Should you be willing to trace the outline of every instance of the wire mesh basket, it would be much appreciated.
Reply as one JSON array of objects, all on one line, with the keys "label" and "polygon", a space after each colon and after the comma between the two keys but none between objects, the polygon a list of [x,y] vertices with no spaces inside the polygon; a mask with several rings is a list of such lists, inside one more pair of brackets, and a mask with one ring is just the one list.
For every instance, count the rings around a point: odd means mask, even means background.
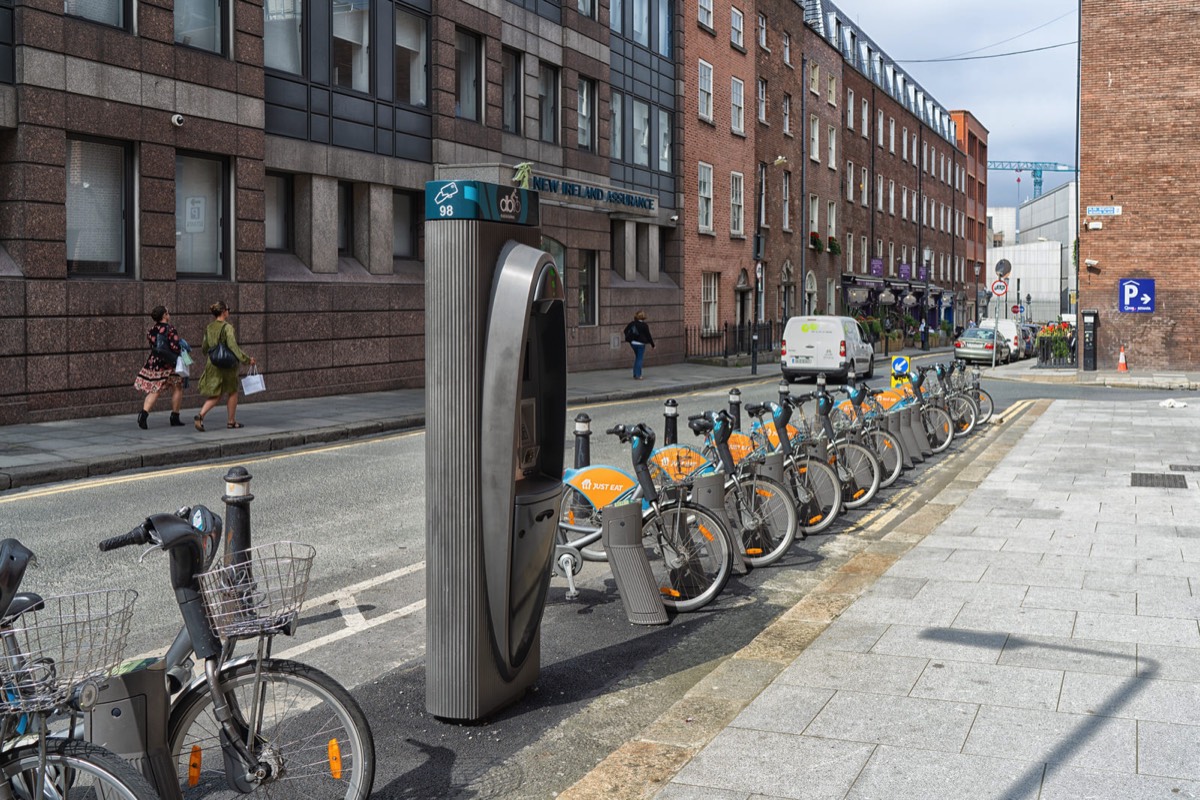
[{"label": "wire mesh basket", "polygon": [[251,548],[239,554],[239,563],[221,567],[199,575],[198,579],[208,618],[215,633],[222,638],[255,636],[279,631],[291,624],[299,612],[306,592],[315,551],[313,546],[294,542],[284,541]]},{"label": "wire mesh basket", "polygon": [[0,713],[19,713],[54,710],[63,707],[81,683],[107,678],[122,658],[128,635],[137,592],[129,588],[46,597],[40,605],[12,620],[10,625],[0,626]]}]

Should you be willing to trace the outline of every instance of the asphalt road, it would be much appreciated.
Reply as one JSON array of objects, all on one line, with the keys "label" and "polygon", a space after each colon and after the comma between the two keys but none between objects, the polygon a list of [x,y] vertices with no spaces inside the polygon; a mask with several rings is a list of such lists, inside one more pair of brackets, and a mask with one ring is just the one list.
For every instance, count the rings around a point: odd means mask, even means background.
[{"label": "asphalt road", "polygon": [[[780,564],[734,579],[719,600],[700,612],[676,617],[664,628],[629,626],[613,582],[604,565],[586,564],[578,580],[583,596],[567,602],[564,580],[553,581],[543,622],[542,670],[534,692],[495,718],[478,725],[452,725],[431,718],[424,710],[424,436],[416,432],[240,461],[252,474],[254,541],[292,539],[313,544],[319,549],[301,627],[295,638],[276,642],[276,655],[303,660],[329,672],[353,690],[375,728],[378,760],[376,796],[383,798],[549,798],[586,774],[593,765],[654,719],[725,656],[737,650],[818,582],[814,569],[841,552],[836,532],[798,543]],[[44,593],[130,585],[140,593],[128,654],[154,653],[169,641],[179,624],[168,587],[165,556],[153,551],[140,563],[131,549],[101,555],[94,542],[132,527],[148,514],[202,502],[221,513],[222,478],[231,462],[52,485],[0,498],[0,535],[17,537],[39,554],[40,567],[27,576],[26,588]],[[592,462],[628,467],[628,452],[602,430],[619,422],[647,421],[661,431],[662,398],[570,409],[569,418],[584,409],[593,419]],[[1029,397],[1162,398],[1162,393],[987,381],[999,409]],[[726,389],[678,396],[680,416],[726,405]],[[775,383],[767,381],[740,386],[745,401],[774,399]],[[920,467],[876,500],[875,506],[922,480]],[[681,439],[691,438],[682,424]]]}]

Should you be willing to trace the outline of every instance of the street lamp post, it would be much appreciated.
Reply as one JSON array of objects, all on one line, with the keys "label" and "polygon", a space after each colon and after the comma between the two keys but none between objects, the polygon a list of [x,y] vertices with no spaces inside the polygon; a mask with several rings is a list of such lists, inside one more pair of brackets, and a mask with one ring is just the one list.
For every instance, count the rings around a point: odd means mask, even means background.
[{"label": "street lamp post", "polygon": [[928,308],[929,304],[929,275],[931,267],[932,249],[926,245],[923,251],[924,272],[923,277],[924,295],[922,300],[924,307],[922,310],[926,332],[922,337],[921,348],[924,352],[929,350],[929,312]]},{"label": "street lamp post", "polygon": [[979,278],[981,270],[981,264],[977,261],[974,265],[974,270],[975,282],[974,286],[975,294],[975,321],[977,325],[979,321]]}]

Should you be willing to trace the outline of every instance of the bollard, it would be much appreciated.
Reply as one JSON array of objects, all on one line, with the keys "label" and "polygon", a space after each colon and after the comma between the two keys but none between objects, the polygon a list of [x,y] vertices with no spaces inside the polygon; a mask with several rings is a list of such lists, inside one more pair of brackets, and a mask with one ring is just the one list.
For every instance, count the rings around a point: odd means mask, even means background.
[{"label": "bollard", "polygon": [[732,574],[741,575],[748,573],[749,568],[744,559],[741,538],[741,531],[733,531],[728,519],[725,506],[725,476],[723,471],[697,477],[693,482],[691,497],[692,501],[703,506],[715,515],[732,537],[730,544],[733,551],[733,565]]},{"label": "bollard", "polygon": [[251,474],[243,467],[236,466],[229,469],[224,478],[225,484],[225,494],[222,498],[226,511],[225,518],[224,563],[228,566],[243,563],[249,559],[244,552],[251,547],[250,504],[254,498],[250,491]]},{"label": "bollard", "polygon": [[758,331],[757,322],[753,325],[751,341],[751,375],[758,375]]},{"label": "bollard", "polygon": [[781,406],[785,405],[787,399],[790,395],[790,383],[785,379],[778,384],[777,391],[779,398],[778,402]]},{"label": "bollard", "polygon": [[590,466],[590,438],[592,434],[590,426],[591,422],[590,417],[582,412],[575,417],[574,438],[574,469],[581,469]]},{"label": "bollard", "polygon": [[674,398],[669,398],[664,403],[663,415],[664,417],[664,431],[663,442],[664,446],[677,445],[678,405]]},{"label": "bollard", "polygon": [[606,506],[602,512],[602,541],[629,623],[643,625],[667,624],[668,617],[648,562],[642,539],[642,512],[640,503],[633,502]]},{"label": "bollard", "polygon": [[729,404],[729,413],[733,419],[733,430],[740,430],[741,426],[741,416],[740,412],[741,406],[741,393],[739,389],[735,388],[730,390],[728,398]]}]

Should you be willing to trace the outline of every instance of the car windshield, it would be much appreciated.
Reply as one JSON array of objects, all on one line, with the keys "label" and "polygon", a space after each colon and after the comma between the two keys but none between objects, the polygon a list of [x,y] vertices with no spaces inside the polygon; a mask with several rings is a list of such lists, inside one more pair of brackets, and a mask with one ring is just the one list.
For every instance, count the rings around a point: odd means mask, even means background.
[{"label": "car windshield", "polygon": [[966,339],[986,339],[991,340],[994,336],[992,329],[984,329],[976,328],[962,331],[961,338]]}]

